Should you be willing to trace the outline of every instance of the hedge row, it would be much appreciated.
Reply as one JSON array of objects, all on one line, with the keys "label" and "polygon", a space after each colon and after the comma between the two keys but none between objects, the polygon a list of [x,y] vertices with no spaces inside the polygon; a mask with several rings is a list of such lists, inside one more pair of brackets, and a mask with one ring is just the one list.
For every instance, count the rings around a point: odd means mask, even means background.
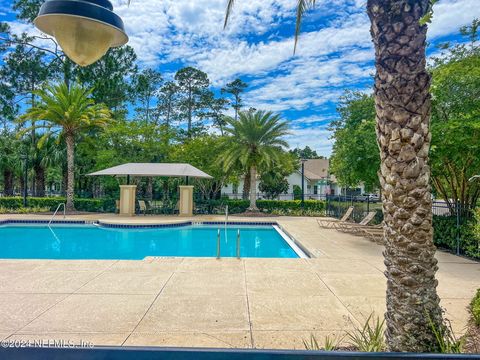
[{"label": "hedge row", "polygon": [[[90,212],[115,212],[115,201],[112,199],[91,199],[79,198],[74,201],[76,210]],[[49,208],[52,212],[57,208],[60,203],[64,203],[66,199],[62,197],[43,197],[45,198],[27,197],[27,207],[38,208]],[[13,209],[13,210],[23,208],[23,198],[19,197],[0,197],[0,208]]]},{"label": "hedge row", "polygon": [[471,313],[474,321],[476,325],[480,327],[480,289],[478,289],[475,296],[474,297],[471,302],[470,307]]},{"label": "hedge row", "polygon": [[[257,200],[256,204],[260,211],[267,213],[298,214],[302,211],[301,200]],[[250,204],[249,200],[220,199],[222,200],[212,200],[196,201],[196,205],[207,204],[213,208],[217,207],[223,211],[225,205],[229,205],[229,213],[234,214],[246,212]],[[305,200],[304,208],[303,210],[307,213],[324,213],[325,209],[325,202],[313,200]]]},{"label": "hedge row", "polygon": [[[437,216],[433,216],[434,242],[437,247],[456,251],[457,245],[457,221],[456,217]],[[478,251],[479,241],[476,237],[473,231],[473,220],[469,220],[460,225],[459,238],[459,243],[460,253],[464,254],[470,257],[476,258],[480,258],[480,255]]]},{"label": "hedge row", "polygon": [[[262,212],[269,213],[298,214],[302,211],[301,200],[288,200],[284,201],[272,200],[257,200],[257,206]],[[97,212],[115,212],[115,200],[111,199],[91,199],[79,198],[75,200],[75,206],[78,211]],[[222,199],[218,200],[212,200],[196,201],[196,205],[207,205],[215,212],[214,208],[223,213],[225,205],[229,205],[229,212],[233,214],[245,212],[249,206],[249,200],[239,200]],[[61,197],[47,197],[43,198],[27,197],[27,207],[48,208],[53,211],[57,208],[58,204],[65,202],[65,198]],[[23,198],[19,197],[0,197],[0,208],[13,209],[19,209],[23,207]],[[325,203],[321,201],[310,200],[306,200],[304,208],[306,214],[311,213],[316,214],[323,213],[325,209]]]}]

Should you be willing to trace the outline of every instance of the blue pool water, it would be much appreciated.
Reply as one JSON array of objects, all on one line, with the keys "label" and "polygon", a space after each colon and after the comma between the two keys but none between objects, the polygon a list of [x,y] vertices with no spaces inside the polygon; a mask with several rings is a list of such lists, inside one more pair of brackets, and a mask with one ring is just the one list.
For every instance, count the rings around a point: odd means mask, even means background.
[{"label": "blue pool water", "polygon": [[[0,228],[0,258],[21,259],[142,259],[148,256],[212,257],[216,256],[218,227],[198,226],[189,226],[173,228],[127,229],[105,228],[94,226],[74,226],[70,225],[58,226],[17,226],[7,225]],[[241,257],[288,258],[298,257],[296,253],[275,229],[270,226],[256,227],[242,227],[228,226],[227,229],[221,226],[221,257],[235,257],[237,231],[240,227],[241,241]]]}]

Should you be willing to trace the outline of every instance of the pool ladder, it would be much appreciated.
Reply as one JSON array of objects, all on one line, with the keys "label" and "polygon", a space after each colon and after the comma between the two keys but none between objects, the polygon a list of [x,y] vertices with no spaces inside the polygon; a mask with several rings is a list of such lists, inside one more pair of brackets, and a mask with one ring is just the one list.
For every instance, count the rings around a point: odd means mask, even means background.
[{"label": "pool ladder", "polygon": [[63,205],[63,217],[64,221],[66,217],[66,212],[65,203],[60,203],[57,207],[55,211],[48,224],[49,227],[57,214],[61,206],[62,207]]},{"label": "pool ladder", "polygon": [[[218,229],[217,234],[217,254],[216,258],[219,259],[221,258],[221,242],[220,229]],[[240,229],[237,230],[236,249],[236,255],[237,259],[240,259],[240,243],[241,245],[240,239],[241,241],[240,233]]]},{"label": "pool ladder", "polygon": [[228,212],[228,205],[226,205],[225,212],[225,229],[228,223],[228,217],[229,213]]}]

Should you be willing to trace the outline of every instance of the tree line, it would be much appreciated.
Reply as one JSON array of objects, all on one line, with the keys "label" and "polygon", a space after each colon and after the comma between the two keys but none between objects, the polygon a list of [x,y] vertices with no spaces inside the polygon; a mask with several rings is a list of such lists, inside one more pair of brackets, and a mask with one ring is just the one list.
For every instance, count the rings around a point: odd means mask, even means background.
[{"label": "tree line", "polygon": [[[218,91],[214,91],[207,73],[191,66],[183,67],[168,77],[153,68],[140,69],[134,49],[129,46],[110,49],[102,59],[88,67],[79,67],[68,59],[53,39],[14,33],[7,23],[0,23],[0,49],[3,59],[0,69],[0,188],[5,196],[21,193],[25,186],[33,196],[44,197],[47,190],[66,195],[69,200],[69,208],[73,208],[73,195],[86,197],[99,196],[116,196],[118,191],[118,179],[86,177],[89,172],[127,162],[188,162],[213,176],[214,180],[197,182],[197,188],[204,197],[218,197],[225,182],[237,182],[240,177],[245,177],[243,193],[248,198],[257,176],[252,179],[252,170],[260,177],[260,189],[272,198],[289,189],[284,178],[298,168],[298,157],[319,157],[308,147],[287,152],[287,145],[281,138],[288,133],[286,123],[276,114],[245,107],[243,97],[248,85],[239,78],[227,83]],[[182,179],[147,179],[134,179],[138,183],[139,195],[151,199],[154,193],[167,193],[175,191]],[[31,24],[42,1],[16,0],[13,5],[19,19]],[[259,126],[264,132],[264,138],[259,137],[260,132],[240,128],[240,121],[247,122],[252,126]],[[238,150],[239,132],[244,138],[244,157],[236,157],[243,152]],[[27,185],[24,181],[25,162],[28,168]],[[229,153],[235,147],[238,151]]]},{"label": "tree line", "polygon": [[[478,32],[479,20],[474,20],[471,25],[460,28],[460,32],[466,40],[457,45],[443,44],[440,48],[443,54],[433,57],[429,70],[432,76],[431,95],[432,103],[430,165],[432,172],[431,179],[434,195],[444,200],[454,214],[457,201],[465,212],[472,210],[477,206],[480,194],[480,181],[468,181],[475,175],[480,174],[480,114],[480,48],[478,44]],[[332,122],[330,127],[335,141],[331,161],[332,171],[342,186],[355,187],[362,181],[369,191],[379,188],[378,172],[380,168],[380,156],[375,134],[375,107],[373,95],[349,90],[342,97],[338,107],[339,119]]]}]

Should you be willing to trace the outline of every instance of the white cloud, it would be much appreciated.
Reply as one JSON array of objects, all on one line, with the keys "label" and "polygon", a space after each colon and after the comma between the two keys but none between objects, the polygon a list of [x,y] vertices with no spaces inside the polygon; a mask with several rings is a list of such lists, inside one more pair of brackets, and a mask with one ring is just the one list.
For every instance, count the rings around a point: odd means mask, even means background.
[{"label": "white cloud", "polygon": [[[370,83],[370,76],[373,72],[373,50],[369,32],[370,25],[365,9],[367,0],[317,0],[317,7],[306,14],[296,54],[293,54],[293,35],[296,0],[252,0],[236,1],[228,27],[223,30],[226,0],[133,0],[129,7],[126,0],[112,0],[115,10],[124,20],[130,39],[130,45],[134,47],[142,66],[159,67],[159,71],[171,73],[180,63],[195,66],[207,72],[216,88],[239,76],[246,77],[250,85],[245,97],[246,105],[275,111],[288,112],[295,134],[289,137],[291,144],[309,145],[325,155],[330,152],[331,143],[328,131],[319,125],[332,116],[334,105],[345,88],[363,88]],[[429,27],[429,39],[434,39],[457,32],[458,28],[471,22],[473,18],[480,17],[479,0],[441,0],[434,8],[433,22]],[[16,22],[10,22],[16,32],[35,32],[32,26]]]},{"label": "white cloud", "polygon": [[429,26],[428,34],[429,38],[435,38],[457,32],[460,27],[471,23],[474,18],[480,18],[480,4],[478,0],[443,0],[433,6],[434,12],[432,22]]},{"label": "white cloud", "polygon": [[331,152],[331,148],[333,144],[332,140],[329,139],[331,134],[328,130],[321,128],[305,128],[301,129],[295,129],[291,131],[291,135],[287,136],[286,139],[292,149],[298,147],[303,148],[306,146],[316,150],[321,155],[325,156],[329,156]]}]

